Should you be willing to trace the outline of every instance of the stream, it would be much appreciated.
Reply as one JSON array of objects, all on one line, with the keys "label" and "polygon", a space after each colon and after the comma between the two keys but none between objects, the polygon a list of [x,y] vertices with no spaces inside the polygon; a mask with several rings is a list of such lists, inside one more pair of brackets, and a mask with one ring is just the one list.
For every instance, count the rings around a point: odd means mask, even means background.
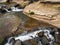
[{"label": "stream", "polygon": [[[3,45],[13,45],[13,41],[11,41],[13,37],[15,40],[19,40],[23,42],[30,39],[33,39],[39,36],[37,34],[40,32],[44,32],[44,35],[48,38],[46,39],[51,39],[51,42],[50,40],[49,45],[53,45],[54,40],[55,40],[53,35],[50,34],[50,30],[48,29],[40,29],[35,31],[29,32],[29,33],[25,31],[25,32],[21,34],[16,37],[17,36],[8,38],[8,41]],[[19,9],[14,7],[11,7],[12,10],[10,11],[6,9],[4,9],[8,12],[6,13],[14,12],[18,12],[22,14],[20,16],[23,21],[25,21],[29,18],[27,16],[23,15],[22,11],[23,13],[23,9]],[[40,40],[39,45],[43,45],[42,44]],[[28,43],[28,45],[29,45],[29,44]]]},{"label": "stream", "polygon": [[[21,34],[16,37],[11,37],[10,37],[5,45],[12,45],[12,42],[11,39],[14,38],[15,40],[19,40],[23,42],[27,40],[33,39],[39,36],[37,34],[40,32],[44,32],[44,35],[48,38],[46,39],[51,39],[50,43],[49,41],[50,45],[54,45],[51,43],[53,43],[55,39],[53,38],[55,37],[50,34],[50,30],[46,29],[42,29],[44,30],[40,29],[38,30],[27,33],[26,34],[26,31],[24,35]],[[42,45],[40,42],[39,45]],[[11,43],[9,43],[10,41],[11,41]],[[28,45],[29,45],[29,44],[28,43]]]}]

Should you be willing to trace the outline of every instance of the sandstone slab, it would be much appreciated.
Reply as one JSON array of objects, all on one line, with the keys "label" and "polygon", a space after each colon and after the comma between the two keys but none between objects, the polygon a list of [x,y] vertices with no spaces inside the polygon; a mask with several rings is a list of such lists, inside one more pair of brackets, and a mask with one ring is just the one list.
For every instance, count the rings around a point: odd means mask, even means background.
[{"label": "sandstone slab", "polygon": [[[59,9],[60,5],[60,4],[49,4],[51,3],[46,4],[38,2],[31,4],[28,6],[26,6],[25,10],[24,8],[24,13],[29,17],[33,18],[39,21],[42,21],[49,24],[54,26],[60,28],[60,20],[59,22],[60,18],[60,12],[59,14],[60,10],[59,11],[60,7]],[[34,14],[31,14],[32,11]]]}]

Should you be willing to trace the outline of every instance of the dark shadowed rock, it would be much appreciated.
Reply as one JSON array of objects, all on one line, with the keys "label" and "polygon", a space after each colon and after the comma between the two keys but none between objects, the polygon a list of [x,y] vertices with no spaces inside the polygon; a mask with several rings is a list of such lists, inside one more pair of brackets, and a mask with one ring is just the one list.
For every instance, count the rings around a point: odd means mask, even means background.
[{"label": "dark shadowed rock", "polygon": [[37,40],[33,39],[30,39],[25,41],[24,40],[23,45],[38,45]]},{"label": "dark shadowed rock", "polygon": [[26,0],[27,1],[21,0],[13,0],[13,2],[15,2],[21,5],[21,7],[24,7],[29,4],[30,1]]},{"label": "dark shadowed rock", "polygon": [[40,1],[38,0],[14,0],[11,2],[15,2],[21,5],[21,7],[24,7],[34,2]]}]

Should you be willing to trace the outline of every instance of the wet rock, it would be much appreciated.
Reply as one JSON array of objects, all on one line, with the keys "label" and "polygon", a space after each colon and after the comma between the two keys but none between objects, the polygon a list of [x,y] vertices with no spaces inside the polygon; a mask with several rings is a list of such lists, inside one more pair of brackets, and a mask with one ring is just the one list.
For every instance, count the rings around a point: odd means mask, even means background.
[{"label": "wet rock", "polygon": [[31,40],[27,40],[23,42],[23,45],[38,45],[37,40],[33,39],[29,39]]},{"label": "wet rock", "polygon": [[22,42],[19,40],[15,40],[17,41],[13,44],[16,45],[22,45]]},{"label": "wet rock", "polygon": [[38,21],[36,22],[37,21],[31,18],[28,19],[28,20],[23,23],[19,26],[21,29],[29,32],[29,31],[33,31],[35,29],[39,27],[39,22]]},{"label": "wet rock", "polygon": [[5,14],[7,11],[3,9],[0,9],[0,14],[3,14],[1,13]]},{"label": "wet rock", "polygon": [[2,37],[2,38],[7,36],[10,35],[12,35],[10,34],[15,32],[17,28],[20,23],[21,19],[17,17],[17,16],[12,13],[7,13],[3,15],[0,17],[0,37]]},{"label": "wet rock", "polygon": [[0,4],[0,8],[5,9],[10,9],[10,8],[15,6],[16,5],[18,4],[16,2],[6,3],[8,2],[3,2],[1,3]]}]

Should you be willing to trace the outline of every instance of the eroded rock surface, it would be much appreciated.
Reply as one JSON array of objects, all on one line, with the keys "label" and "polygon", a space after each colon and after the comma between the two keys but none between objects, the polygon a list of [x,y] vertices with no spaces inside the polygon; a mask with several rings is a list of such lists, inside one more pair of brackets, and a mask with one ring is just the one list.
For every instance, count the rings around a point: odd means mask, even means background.
[{"label": "eroded rock surface", "polygon": [[[37,20],[42,21],[46,23],[50,24],[59,28],[60,28],[60,20],[59,22],[60,16],[60,12],[59,14],[60,10],[59,11],[60,4],[54,4],[48,3],[48,4],[37,2],[36,3],[30,4],[30,5],[25,7],[24,12],[26,15]],[[31,14],[32,13],[34,14]]]}]

